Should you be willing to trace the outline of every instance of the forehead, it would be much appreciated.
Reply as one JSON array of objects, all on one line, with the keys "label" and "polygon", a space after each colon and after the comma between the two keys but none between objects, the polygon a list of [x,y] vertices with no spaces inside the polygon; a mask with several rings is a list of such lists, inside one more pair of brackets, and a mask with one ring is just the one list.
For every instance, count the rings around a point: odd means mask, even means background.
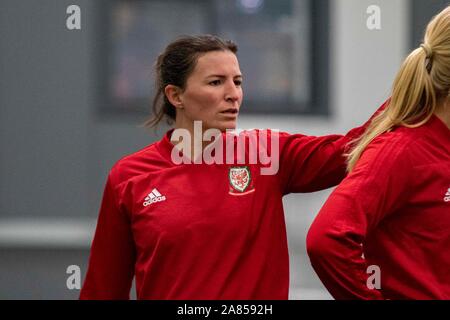
[{"label": "forehead", "polygon": [[230,51],[212,51],[206,53],[202,55],[198,58],[197,63],[193,71],[192,76],[206,77],[210,75],[229,75],[233,76],[240,75],[240,70],[238,60],[235,54]]}]

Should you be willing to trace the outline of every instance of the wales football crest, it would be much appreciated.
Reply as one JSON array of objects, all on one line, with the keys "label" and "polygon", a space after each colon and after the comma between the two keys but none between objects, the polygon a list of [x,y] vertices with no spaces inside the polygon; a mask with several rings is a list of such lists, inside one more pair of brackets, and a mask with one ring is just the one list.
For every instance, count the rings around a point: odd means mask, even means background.
[{"label": "wales football crest", "polygon": [[246,191],[249,191],[249,187],[251,186],[252,179],[250,171],[248,167],[246,166],[242,166],[244,167],[230,167],[229,171],[230,193],[242,193]]}]

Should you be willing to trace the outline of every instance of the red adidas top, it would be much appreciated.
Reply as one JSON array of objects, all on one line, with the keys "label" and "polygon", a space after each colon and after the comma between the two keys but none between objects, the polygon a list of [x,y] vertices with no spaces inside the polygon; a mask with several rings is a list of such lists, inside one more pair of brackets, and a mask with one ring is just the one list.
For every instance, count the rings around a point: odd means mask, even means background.
[{"label": "red adidas top", "polygon": [[345,177],[345,159],[342,154],[347,143],[362,133],[365,128],[361,127],[349,132],[348,136],[334,135],[317,137],[279,133],[279,171],[273,175],[260,175],[260,165],[174,164],[171,158],[172,146],[169,131],[162,140],[120,160],[111,170],[106,185],[90,255],[88,271],[80,295],[80,299],[128,299],[133,276],[136,280],[137,299],[287,299],[289,286],[289,259],[282,200],[282,196],[291,192],[310,192],[330,187],[340,182]]},{"label": "red adidas top", "polygon": [[[352,172],[333,192],[312,224],[307,237],[307,248],[313,267],[331,294],[337,299],[450,299],[450,129],[438,118],[434,116],[424,125],[415,129],[402,127],[378,137],[370,144]],[[376,281],[376,269],[368,266],[378,266],[381,288],[372,288]]]}]

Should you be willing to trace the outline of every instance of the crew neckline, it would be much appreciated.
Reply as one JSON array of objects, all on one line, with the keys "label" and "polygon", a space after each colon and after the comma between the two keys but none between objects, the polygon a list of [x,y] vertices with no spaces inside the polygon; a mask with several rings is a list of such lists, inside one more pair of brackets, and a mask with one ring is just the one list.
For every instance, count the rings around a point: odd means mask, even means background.
[{"label": "crew neckline", "polygon": [[168,130],[161,140],[157,143],[157,148],[161,155],[168,161],[173,165],[195,164],[194,160],[191,159],[191,158],[184,155],[182,156],[186,159],[179,164],[173,162],[172,157],[172,153],[175,146],[171,141],[171,136],[175,129],[173,128],[169,130]]},{"label": "crew neckline", "polygon": [[172,160],[171,154],[174,147],[170,140],[172,134],[174,130],[174,128],[172,128],[165,133],[163,137],[156,145],[157,148],[161,155],[172,164],[175,165]]}]

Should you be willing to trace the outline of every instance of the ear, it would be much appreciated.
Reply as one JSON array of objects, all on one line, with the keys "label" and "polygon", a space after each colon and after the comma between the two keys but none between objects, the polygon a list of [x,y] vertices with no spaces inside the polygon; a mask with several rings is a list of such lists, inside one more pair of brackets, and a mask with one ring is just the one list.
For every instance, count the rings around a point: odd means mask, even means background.
[{"label": "ear", "polygon": [[168,85],[164,88],[164,92],[166,96],[169,101],[174,107],[178,109],[182,109],[183,107],[181,99],[181,95],[182,91],[178,86],[172,85]]}]

